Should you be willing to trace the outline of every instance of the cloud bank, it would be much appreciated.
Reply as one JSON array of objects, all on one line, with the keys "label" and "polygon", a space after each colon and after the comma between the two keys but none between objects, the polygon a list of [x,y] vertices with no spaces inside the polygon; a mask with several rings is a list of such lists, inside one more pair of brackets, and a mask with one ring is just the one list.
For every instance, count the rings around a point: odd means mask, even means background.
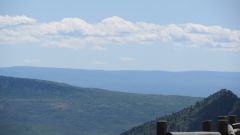
[{"label": "cloud bank", "polygon": [[240,51],[240,30],[234,29],[230,29],[219,26],[208,26],[200,24],[189,23],[183,24],[176,24],[162,25],[145,22],[137,22],[129,21],[119,17],[115,16],[103,19],[102,21],[95,23],[89,23],[79,18],[65,18],[60,21],[42,22],[38,22],[36,19],[25,16],[0,16],[0,44],[36,44],[47,47],[74,48],[83,48],[90,46],[97,50],[106,50],[105,45],[114,45],[118,44],[123,45],[140,44],[138,45],[151,44],[160,44],[158,45],[172,44],[179,47],[194,47],[216,49],[230,51]]}]

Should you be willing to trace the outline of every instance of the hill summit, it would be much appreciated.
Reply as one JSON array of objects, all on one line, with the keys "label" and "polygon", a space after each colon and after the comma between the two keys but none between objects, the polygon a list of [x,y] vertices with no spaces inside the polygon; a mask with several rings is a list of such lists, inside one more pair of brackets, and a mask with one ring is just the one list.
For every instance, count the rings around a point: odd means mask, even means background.
[{"label": "hill summit", "polygon": [[213,128],[215,131],[216,127],[216,117],[220,115],[224,115],[235,114],[239,116],[240,116],[240,99],[233,93],[229,90],[223,89],[206,98],[187,108],[185,108],[178,112],[167,115],[163,117],[160,117],[155,120],[147,122],[143,124],[133,128],[121,134],[122,135],[155,135],[156,131],[156,121],[159,120],[166,120],[168,123],[168,127],[170,131],[197,131],[201,130],[201,122],[204,120],[212,120]]}]

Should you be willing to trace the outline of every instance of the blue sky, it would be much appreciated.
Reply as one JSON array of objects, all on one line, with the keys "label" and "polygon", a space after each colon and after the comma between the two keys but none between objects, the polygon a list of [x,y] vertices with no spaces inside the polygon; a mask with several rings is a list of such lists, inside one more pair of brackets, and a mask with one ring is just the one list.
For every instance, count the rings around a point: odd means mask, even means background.
[{"label": "blue sky", "polygon": [[80,1],[66,0],[43,0],[39,1],[29,0],[0,0],[0,67],[13,66],[32,66],[55,67],[93,69],[118,70],[162,70],[175,71],[198,70],[225,71],[240,71],[240,7],[240,1],[236,0],[201,0],[197,1],[187,0],[183,0],[179,1],[175,0],[162,1],[158,0],[125,0],[117,1],[103,0],[99,1],[95,0]]}]

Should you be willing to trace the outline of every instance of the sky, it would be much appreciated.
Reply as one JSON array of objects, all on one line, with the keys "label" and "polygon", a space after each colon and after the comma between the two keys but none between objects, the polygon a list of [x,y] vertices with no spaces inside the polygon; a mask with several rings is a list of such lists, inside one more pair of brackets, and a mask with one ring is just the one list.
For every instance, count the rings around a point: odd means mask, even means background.
[{"label": "sky", "polygon": [[190,0],[168,0],[164,1],[160,0],[123,0],[119,1],[105,0],[50,0],[0,0],[0,67],[21,66],[57,67],[64,68],[94,69],[113,70],[154,70],[177,71],[201,70],[214,71],[221,71],[240,72],[240,4],[240,0],[200,0],[196,1]]}]

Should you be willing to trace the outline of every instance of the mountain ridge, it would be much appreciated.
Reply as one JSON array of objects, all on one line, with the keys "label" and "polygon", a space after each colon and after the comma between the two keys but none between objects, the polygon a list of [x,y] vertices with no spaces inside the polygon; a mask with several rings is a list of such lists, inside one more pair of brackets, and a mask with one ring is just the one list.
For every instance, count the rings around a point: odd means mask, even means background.
[{"label": "mountain ridge", "polygon": [[99,88],[132,93],[155,94],[173,95],[198,96],[204,97],[212,93],[216,92],[216,90],[223,88],[227,88],[233,90],[236,94],[240,95],[240,72],[236,72],[198,71],[174,72],[156,71],[117,71],[95,70],[68,69],[64,68],[50,68],[28,67],[12,67],[8,68],[0,68],[0,75],[37,79],[48,80],[52,81],[65,83],[81,87],[90,87]]},{"label": "mountain ridge", "polygon": [[161,117],[159,117],[155,120],[153,120],[132,128],[120,134],[123,135],[144,135],[146,134],[151,135],[155,135],[156,129],[156,121],[159,120],[164,120],[168,121],[168,130],[171,131],[201,131],[201,122],[204,120],[212,120],[213,130],[216,130],[216,117],[220,115],[224,115],[235,114],[239,116],[240,116],[240,99],[233,93],[229,90],[223,89],[215,93],[204,99],[187,108],[185,108],[180,111]]},{"label": "mountain ridge", "polygon": [[118,69],[114,70],[108,69],[91,69],[77,68],[61,67],[52,67],[36,66],[6,66],[4,67],[0,67],[1,68],[5,69],[14,68],[38,68],[53,69],[58,69],[73,70],[78,70],[93,71],[134,71],[138,72],[139,71],[154,72],[174,72],[172,73],[177,72],[223,72],[236,73],[240,73],[240,71],[223,71],[207,70],[188,70],[176,71],[160,70],[141,70],[125,69]]}]

